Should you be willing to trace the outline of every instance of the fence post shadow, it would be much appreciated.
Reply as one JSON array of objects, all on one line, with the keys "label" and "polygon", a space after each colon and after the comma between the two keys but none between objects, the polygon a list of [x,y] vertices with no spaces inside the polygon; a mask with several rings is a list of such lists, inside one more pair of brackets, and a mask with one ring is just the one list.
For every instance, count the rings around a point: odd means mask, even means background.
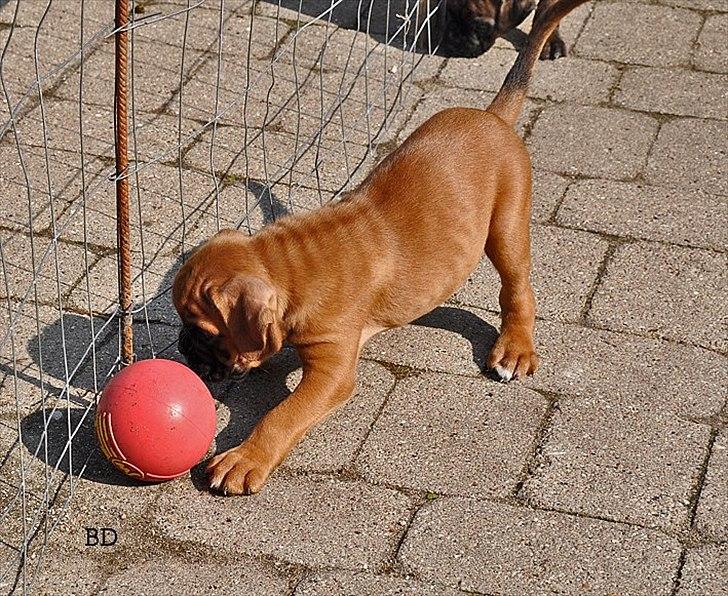
[{"label": "fence post shadow", "polygon": [[95,408],[90,404],[84,408],[47,408],[38,410],[22,419],[21,424],[23,444],[30,454],[35,456],[41,463],[62,473],[68,473],[75,477],[103,484],[130,486],[137,486],[143,484],[126,476],[119,471],[105,458],[98,445],[94,428],[94,420]]}]

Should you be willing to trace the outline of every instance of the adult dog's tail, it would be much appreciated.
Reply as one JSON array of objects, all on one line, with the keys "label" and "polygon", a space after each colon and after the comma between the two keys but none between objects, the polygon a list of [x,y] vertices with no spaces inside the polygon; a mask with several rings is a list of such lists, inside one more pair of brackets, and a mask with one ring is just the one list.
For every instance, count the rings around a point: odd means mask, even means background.
[{"label": "adult dog's tail", "polygon": [[534,22],[526,44],[519,53],[501,88],[487,110],[513,126],[517,121],[521,112],[534,67],[544,45],[562,18],[578,6],[588,0],[556,0]]}]

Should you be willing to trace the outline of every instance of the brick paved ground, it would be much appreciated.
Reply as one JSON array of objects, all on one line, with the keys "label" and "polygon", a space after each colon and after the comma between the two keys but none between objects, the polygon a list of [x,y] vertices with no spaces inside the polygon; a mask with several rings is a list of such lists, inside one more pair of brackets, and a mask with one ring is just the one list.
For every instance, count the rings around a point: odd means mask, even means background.
[{"label": "brick paved ground", "polygon": [[[450,302],[411,326],[377,337],[367,346],[355,398],[302,442],[258,497],[226,499],[206,492],[201,470],[166,485],[136,486],[117,475],[96,453],[87,407],[117,354],[115,325],[105,325],[115,300],[114,199],[110,173],[112,114],[112,40],[95,41],[84,65],[84,180],[79,174],[78,63],[61,64],[79,46],[77,3],[57,0],[39,37],[42,72],[59,66],[40,106],[36,92],[16,115],[27,184],[11,130],[0,142],[0,186],[4,272],[3,303],[17,309],[14,352],[3,352],[0,404],[0,500],[0,560],[16,560],[23,534],[40,527],[26,563],[34,594],[523,594],[728,595],[728,411],[726,403],[726,271],[728,108],[728,3],[724,0],[605,0],[580,7],[562,26],[572,55],[539,66],[520,126],[532,154],[535,184],[533,216],[534,281],[539,307],[537,342],[543,366],[529,381],[500,385],[482,374],[481,367],[498,325],[496,275],[485,261]],[[345,11],[338,27],[320,22],[300,32],[295,49],[269,68],[276,40],[285,42],[300,23],[286,3],[259,3],[253,46],[248,54],[249,3],[225,12],[224,79],[216,95],[218,10],[202,6],[191,13],[183,74],[183,154],[177,154],[181,17],[135,30],[138,158],[142,163],[166,152],[138,181],[144,241],[145,284],[135,283],[136,300],[162,293],[137,324],[137,353],[175,357],[176,322],[166,290],[180,254],[223,225],[233,225],[261,195],[267,204],[251,210],[250,228],[261,227],[275,211],[313,208],[351,175],[359,180],[375,160],[365,152],[369,139],[380,157],[437,109],[456,104],[482,106],[493,96],[516,53],[507,39],[478,59],[423,58],[399,98],[380,81],[411,69],[411,57],[350,29]],[[238,443],[259,416],[294,388],[300,374],[292,354],[285,353],[242,384],[217,386],[220,450]],[[308,150],[289,177],[274,185],[275,203],[245,178],[273,181],[302,138],[312,136],[320,125],[322,89],[329,100],[371,47],[368,85],[355,76],[346,105],[322,134],[320,178],[310,177],[316,154]],[[45,2],[28,3],[21,9],[2,70],[14,105],[35,79],[32,45]],[[195,132],[219,106],[235,101],[246,84],[261,92],[224,115],[216,131]],[[86,526],[116,528],[119,540],[112,548],[84,547]],[[111,17],[105,2],[86,0],[86,40]],[[252,136],[266,126],[266,144],[250,143],[250,155],[237,156],[246,126]],[[91,336],[89,309],[95,314],[97,380],[86,349]],[[38,255],[49,254],[33,287],[30,230]],[[43,548],[45,502],[57,524]],[[72,461],[63,450],[68,427],[77,428]],[[65,394],[64,342],[70,368],[82,361]],[[394,105],[390,125],[371,140],[371,131]],[[219,200],[209,173],[213,133]],[[94,189],[83,227],[81,188]],[[12,22],[13,1],[0,6],[2,24]],[[142,264],[142,246],[134,245],[135,273]],[[183,191],[180,203],[177,158],[182,158]],[[46,145],[53,200],[47,198]],[[14,576],[4,575],[0,587],[12,590]],[[51,415],[43,443],[43,406]],[[305,3],[313,13],[329,1]],[[160,7],[146,1],[146,15]],[[3,45],[11,28],[1,26]]]}]

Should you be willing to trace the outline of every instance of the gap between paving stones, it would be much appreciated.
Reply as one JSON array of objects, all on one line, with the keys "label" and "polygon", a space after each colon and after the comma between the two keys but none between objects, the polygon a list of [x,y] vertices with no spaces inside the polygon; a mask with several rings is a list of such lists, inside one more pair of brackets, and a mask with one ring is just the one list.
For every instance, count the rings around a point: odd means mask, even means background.
[{"label": "gap between paving stones", "polygon": [[709,463],[712,452],[718,433],[717,428],[711,428],[711,432],[704,459],[701,465],[698,481],[692,488],[690,502],[689,516],[687,534],[682,541],[682,547],[674,579],[672,596],[676,595],[680,587],[683,571],[688,553],[688,551],[696,546],[707,543],[696,538],[695,521],[701,493],[704,486],[708,470]]}]

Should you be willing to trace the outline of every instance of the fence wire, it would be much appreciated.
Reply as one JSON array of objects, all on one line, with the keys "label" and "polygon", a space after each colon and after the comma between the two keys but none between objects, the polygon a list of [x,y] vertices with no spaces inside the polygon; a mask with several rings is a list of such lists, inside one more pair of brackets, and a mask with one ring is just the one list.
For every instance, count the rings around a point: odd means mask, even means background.
[{"label": "fence wire", "polygon": [[[129,13],[129,167],[126,173],[131,193],[132,283],[136,358],[179,357],[175,347],[178,325],[169,297],[174,273],[190,250],[218,229],[235,227],[252,234],[284,214],[314,209],[355,185],[396,141],[399,128],[407,121],[425,76],[418,68],[424,55],[435,51],[432,26],[438,3],[413,0],[237,0],[137,0]],[[114,152],[114,5],[109,2],[0,0],[0,205],[0,553],[0,588],[7,593],[29,593],[53,534],[90,472],[103,468],[92,432],[93,409],[100,390],[120,364],[120,352]]]}]

